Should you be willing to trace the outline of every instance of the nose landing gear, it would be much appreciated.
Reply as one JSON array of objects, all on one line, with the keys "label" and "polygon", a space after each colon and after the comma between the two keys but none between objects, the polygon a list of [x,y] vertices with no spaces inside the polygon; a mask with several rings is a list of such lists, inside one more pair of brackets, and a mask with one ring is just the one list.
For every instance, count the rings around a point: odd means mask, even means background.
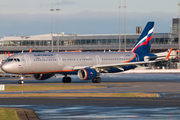
[{"label": "nose landing gear", "polygon": [[20,80],[17,82],[20,84],[24,84],[24,80],[23,82],[24,78],[24,76],[21,75]]}]

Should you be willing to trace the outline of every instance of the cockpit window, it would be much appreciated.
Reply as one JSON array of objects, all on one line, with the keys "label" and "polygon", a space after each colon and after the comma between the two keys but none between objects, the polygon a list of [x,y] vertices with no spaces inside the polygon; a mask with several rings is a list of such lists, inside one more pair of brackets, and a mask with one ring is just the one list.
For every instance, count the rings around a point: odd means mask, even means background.
[{"label": "cockpit window", "polygon": [[13,59],[11,58],[7,60],[9,61],[7,62],[13,61]]},{"label": "cockpit window", "polygon": [[19,58],[17,58],[17,61],[20,62]]},{"label": "cockpit window", "polygon": [[18,58],[12,58],[8,59],[8,62],[15,61],[16,62],[20,62],[20,59]]}]

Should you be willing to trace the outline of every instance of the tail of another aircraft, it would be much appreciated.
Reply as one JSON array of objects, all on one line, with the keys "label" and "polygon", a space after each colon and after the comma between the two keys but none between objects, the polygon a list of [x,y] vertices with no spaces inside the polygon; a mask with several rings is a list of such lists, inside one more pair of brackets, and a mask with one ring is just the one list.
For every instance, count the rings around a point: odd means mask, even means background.
[{"label": "tail of another aircraft", "polygon": [[132,52],[136,53],[145,54],[149,54],[150,52],[151,45],[151,41],[153,34],[154,26],[154,22],[148,22],[141,35],[138,40],[138,41],[135,46],[132,50]]}]

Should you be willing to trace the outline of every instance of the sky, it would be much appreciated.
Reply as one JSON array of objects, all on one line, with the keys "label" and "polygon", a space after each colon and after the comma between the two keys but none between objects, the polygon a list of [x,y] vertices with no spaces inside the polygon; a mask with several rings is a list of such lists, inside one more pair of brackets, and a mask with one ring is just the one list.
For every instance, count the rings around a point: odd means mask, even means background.
[{"label": "sky", "polygon": [[[0,0],[0,39],[4,36],[25,35],[29,36],[32,35],[47,34],[51,33],[51,14],[50,10],[53,6],[54,9],[60,8],[59,17],[59,28],[60,32],[64,32],[66,34],[71,34],[74,32],[77,34],[119,34],[119,0]],[[126,1],[126,34],[132,34],[136,32],[136,26],[140,26],[144,27],[148,21],[155,21],[155,32],[160,33],[166,33],[170,32],[170,28],[172,24],[172,18],[177,18],[179,13],[179,9],[178,4],[180,1],[178,0],[120,0],[121,12],[120,18],[121,22],[121,33],[124,34],[124,11],[125,1]],[[57,11],[53,11],[53,32],[57,34]]]}]

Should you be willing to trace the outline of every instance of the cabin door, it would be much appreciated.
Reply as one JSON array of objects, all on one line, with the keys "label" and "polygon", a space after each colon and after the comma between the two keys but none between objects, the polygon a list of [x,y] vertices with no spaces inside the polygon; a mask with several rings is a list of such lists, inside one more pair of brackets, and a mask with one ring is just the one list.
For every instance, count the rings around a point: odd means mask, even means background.
[{"label": "cabin door", "polygon": [[30,55],[24,55],[24,57],[26,61],[26,66],[31,66],[31,60],[29,56]]},{"label": "cabin door", "polygon": [[60,66],[64,65],[63,64],[62,58],[60,54],[55,55],[57,56],[58,61],[58,65]]},{"label": "cabin door", "polygon": [[100,65],[101,63],[100,57],[97,55],[96,56],[97,65]]}]

